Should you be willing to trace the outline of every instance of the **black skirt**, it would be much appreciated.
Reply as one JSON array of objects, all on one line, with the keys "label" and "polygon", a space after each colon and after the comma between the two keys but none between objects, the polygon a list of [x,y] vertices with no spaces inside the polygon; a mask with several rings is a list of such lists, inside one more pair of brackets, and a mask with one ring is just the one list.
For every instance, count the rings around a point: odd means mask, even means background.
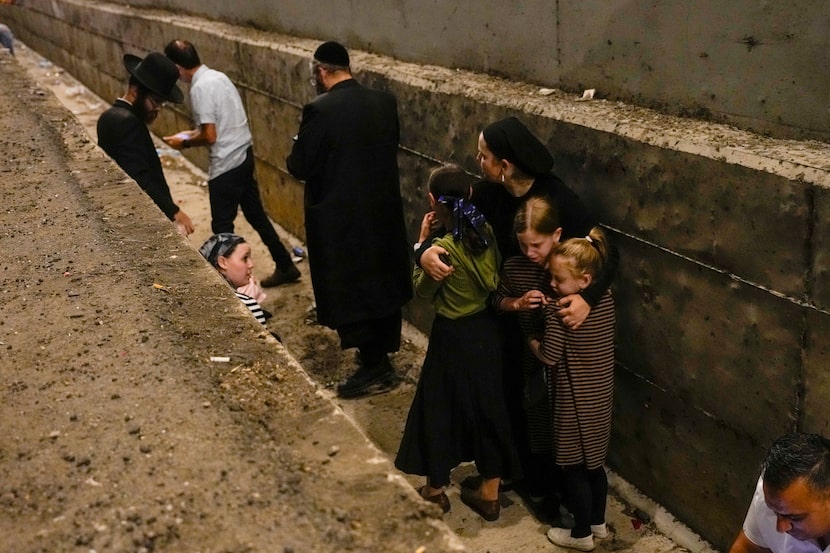
[{"label": "black skirt", "polygon": [[406,473],[427,476],[434,487],[450,485],[450,471],[463,461],[475,461],[479,473],[486,478],[499,477],[516,477],[519,465],[512,441],[509,420],[505,405],[502,381],[502,342],[496,317],[488,310],[468,317],[453,320],[437,316],[433,323],[427,353],[395,463],[396,467]]}]

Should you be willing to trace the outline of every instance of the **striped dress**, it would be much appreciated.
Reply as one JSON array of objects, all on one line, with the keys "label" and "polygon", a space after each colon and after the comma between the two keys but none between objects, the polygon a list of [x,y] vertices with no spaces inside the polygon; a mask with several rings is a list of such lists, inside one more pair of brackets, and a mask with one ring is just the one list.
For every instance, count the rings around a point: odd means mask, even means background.
[{"label": "striped dress", "polygon": [[[512,345],[507,348],[511,358],[506,360],[506,369],[511,370],[520,364],[523,380],[533,381],[530,376],[537,371],[545,371],[548,401],[541,401],[530,407],[525,407],[525,420],[531,453],[545,453],[553,451],[552,416],[553,380],[550,369],[536,359],[528,347],[526,337],[541,335],[544,329],[543,311],[539,310],[502,314],[511,317],[515,315],[522,332],[521,343]],[[493,297],[493,304],[497,308],[502,300],[521,296],[531,290],[540,290],[553,298],[554,294],[550,287],[550,275],[545,268],[534,263],[522,255],[506,259],[503,267],[499,286]]]},{"label": "striped dress", "polygon": [[252,314],[262,325],[266,325],[266,318],[263,310],[260,304],[255,299],[235,290],[236,295],[249,310]]},{"label": "striped dress", "polygon": [[591,311],[584,323],[576,330],[568,329],[557,315],[555,306],[548,306],[545,310],[545,332],[541,350],[546,363],[555,371],[554,431],[555,456],[557,465],[566,466],[585,464],[588,470],[601,467],[606,459],[610,437],[614,378],[614,335],[615,315],[613,298],[609,290]]}]

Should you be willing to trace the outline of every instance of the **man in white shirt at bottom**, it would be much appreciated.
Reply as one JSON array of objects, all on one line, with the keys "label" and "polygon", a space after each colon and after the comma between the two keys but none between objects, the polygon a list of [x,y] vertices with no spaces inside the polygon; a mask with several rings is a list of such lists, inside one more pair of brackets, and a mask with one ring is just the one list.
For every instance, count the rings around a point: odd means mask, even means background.
[{"label": "man in white shirt at bottom", "polygon": [[770,448],[764,460],[760,477],[741,531],[730,549],[729,553],[830,553],[830,440],[816,434],[790,433],[779,438]]}]

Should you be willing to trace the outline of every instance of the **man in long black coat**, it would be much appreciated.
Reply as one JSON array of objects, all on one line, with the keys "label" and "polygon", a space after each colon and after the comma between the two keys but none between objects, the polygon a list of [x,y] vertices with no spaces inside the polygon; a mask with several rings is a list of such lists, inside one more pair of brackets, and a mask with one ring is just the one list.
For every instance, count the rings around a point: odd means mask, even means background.
[{"label": "man in long black coat", "polygon": [[161,106],[168,101],[179,103],[183,102],[183,95],[176,85],[179,73],[174,63],[161,54],[155,52],[147,55],[144,59],[128,54],[123,57],[124,64],[130,76],[127,92],[99,117],[97,128],[99,146],[144,190],[171,221],[175,222],[180,233],[186,235],[192,233],[194,229],[190,218],[173,200],[154,144],[147,126],[157,119]]},{"label": "man in long black coat", "polygon": [[358,347],[360,361],[357,371],[337,388],[341,397],[354,397],[391,388],[397,380],[387,354],[398,350],[400,345],[401,307],[412,297],[410,259],[400,192],[397,158],[399,131],[396,99],[390,94],[365,88],[352,78],[347,50],[337,42],[326,42],[317,49],[311,66],[319,96],[304,107],[300,129],[287,162],[288,169],[297,178],[305,181],[305,225],[312,282],[316,301],[318,322],[337,330],[343,349]]}]

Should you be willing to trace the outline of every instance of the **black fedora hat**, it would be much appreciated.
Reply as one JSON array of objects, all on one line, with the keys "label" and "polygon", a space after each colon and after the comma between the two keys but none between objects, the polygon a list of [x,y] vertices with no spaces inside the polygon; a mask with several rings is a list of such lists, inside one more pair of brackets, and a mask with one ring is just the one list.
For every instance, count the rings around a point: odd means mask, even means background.
[{"label": "black fedora hat", "polygon": [[174,63],[161,53],[154,52],[149,54],[143,59],[131,54],[124,54],[123,59],[124,65],[128,72],[145,87],[162,98],[175,103],[182,103],[184,99],[183,94],[176,84],[179,77],[178,69]]}]

